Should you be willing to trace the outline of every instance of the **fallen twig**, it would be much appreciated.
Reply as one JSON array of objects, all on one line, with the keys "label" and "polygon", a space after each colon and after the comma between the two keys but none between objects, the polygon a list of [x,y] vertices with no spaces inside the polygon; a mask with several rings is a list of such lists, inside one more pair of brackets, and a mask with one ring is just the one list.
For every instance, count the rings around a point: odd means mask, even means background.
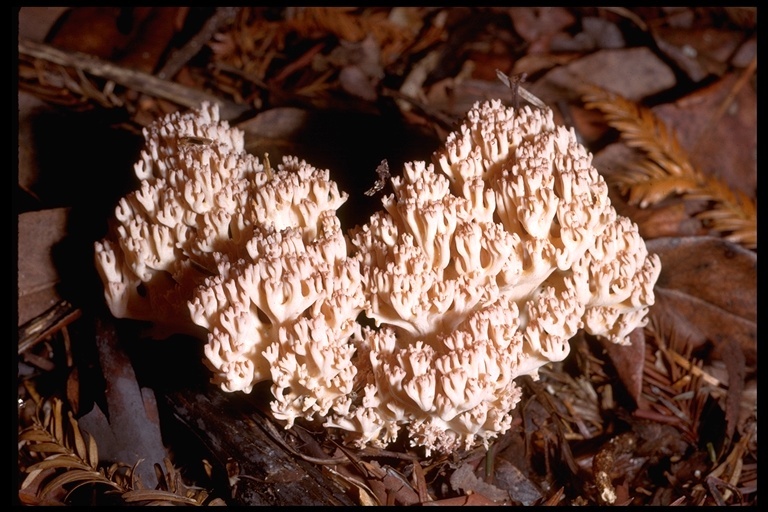
[{"label": "fallen twig", "polygon": [[54,333],[60,330],[81,316],[81,310],[72,306],[69,302],[62,300],[42,314],[26,323],[19,328],[18,345],[18,355],[27,351],[39,342]]},{"label": "fallen twig", "polygon": [[200,31],[196,34],[181,48],[173,53],[157,74],[158,78],[164,80],[173,78],[181,69],[190,60],[194,57],[222,26],[232,22],[241,8],[239,7],[218,7],[214,13],[206,22]]},{"label": "fallen twig", "polygon": [[21,39],[18,46],[19,54],[84,71],[92,75],[109,80],[142,93],[167,100],[188,108],[196,108],[205,102],[218,103],[220,107],[220,114],[223,119],[230,120],[237,119],[250,109],[250,107],[237,104],[195,89],[171,82],[146,73],[122,67],[86,54],[78,52],[66,52],[55,48],[51,46]]}]

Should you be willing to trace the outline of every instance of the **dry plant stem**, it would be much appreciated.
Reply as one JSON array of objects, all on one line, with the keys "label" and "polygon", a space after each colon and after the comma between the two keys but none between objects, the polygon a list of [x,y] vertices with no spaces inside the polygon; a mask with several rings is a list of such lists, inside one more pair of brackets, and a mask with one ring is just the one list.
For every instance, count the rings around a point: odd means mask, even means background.
[{"label": "dry plant stem", "polygon": [[674,361],[677,364],[686,370],[690,371],[693,375],[701,377],[704,382],[716,387],[725,386],[723,383],[714,377],[686,359],[678,353],[670,350],[666,352]]},{"label": "dry plant stem", "polygon": [[306,52],[291,63],[284,67],[274,80],[275,83],[281,83],[289,76],[296,71],[311,64],[312,59],[322,50],[324,45],[322,43],[318,43],[308,50]]},{"label": "dry plant stem", "polygon": [[[712,471],[707,477],[708,479],[717,478],[728,475],[727,471],[730,470],[730,476],[727,480],[727,484],[733,486],[737,486],[743,467],[743,457],[746,450],[749,437],[743,437],[728,456],[725,461]],[[723,497],[724,500],[728,500],[731,495],[731,490],[727,489]]]},{"label": "dry plant stem", "polygon": [[95,76],[116,82],[121,85],[148,95],[168,100],[188,108],[196,108],[205,101],[219,104],[221,117],[228,120],[236,119],[249,110],[249,107],[230,102],[204,92],[161,79],[149,74],[121,67],[86,54],[78,52],[65,52],[50,46],[21,39],[18,48],[20,54],[80,70]]},{"label": "dry plant stem", "polygon": [[224,25],[231,24],[235,19],[241,7],[218,7],[214,13],[206,22],[201,30],[194,36],[181,48],[172,54],[157,74],[158,78],[164,80],[172,79],[187,62],[193,58],[205,45]]},{"label": "dry plant stem", "polygon": [[77,319],[81,316],[81,310],[76,308],[67,301],[62,300],[41,315],[27,322],[19,328],[18,347],[18,354],[22,354],[33,347],[39,342],[65,327]]},{"label": "dry plant stem", "polygon": [[404,100],[408,102],[412,105],[417,108],[427,116],[434,122],[438,124],[440,128],[449,131],[455,129],[457,120],[441,111],[422,102],[417,99],[404,94],[399,91],[387,88],[385,88],[380,92],[384,96],[388,96],[400,100]]}]

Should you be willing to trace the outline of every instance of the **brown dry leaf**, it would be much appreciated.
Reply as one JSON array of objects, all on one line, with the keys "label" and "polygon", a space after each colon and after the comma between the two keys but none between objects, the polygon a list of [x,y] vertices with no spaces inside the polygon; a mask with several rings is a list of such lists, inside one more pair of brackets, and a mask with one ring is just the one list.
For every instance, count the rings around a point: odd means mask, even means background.
[{"label": "brown dry leaf", "polygon": [[619,378],[627,391],[636,404],[641,403],[644,362],[646,346],[645,335],[642,328],[638,328],[631,333],[629,339],[631,344],[628,346],[617,345],[607,340],[600,338],[599,340],[611,361],[616,371]]},{"label": "brown dry leaf", "polygon": [[376,460],[370,461],[360,461],[360,466],[367,474],[367,484],[374,492],[377,498],[381,504],[392,505],[414,505],[420,502],[419,494],[413,488],[404,476],[388,466],[381,466]]},{"label": "brown dry leaf", "polygon": [[47,38],[49,44],[59,49],[69,51],[77,51],[105,59],[111,58],[128,44],[130,36],[127,32],[125,23],[135,16],[146,16],[150,8],[142,8],[132,14],[127,9],[119,7],[82,7],[68,10],[58,21]]},{"label": "brown dry leaf", "polygon": [[726,398],[725,410],[726,418],[726,432],[727,440],[732,440],[740,417],[742,396],[745,386],[746,371],[744,354],[734,339],[726,339],[717,346],[714,355],[724,363],[728,376],[728,390]]},{"label": "brown dry leaf", "polygon": [[744,353],[747,365],[756,366],[757,348],[756,342],[757,296],[756,254],[733,243],[712,237],[683,237],[650,240],[646,242],[649,252],[659,254],[662,265],[661,274],[655,288],[656,302],[650,311],[651,321],[673,327],[677,338],[688,340],[692,347],[700,348],[709,343],[717,350],[720,345],[733,339]]},{"label": "brown dry leaf", "polygon": [[419,498],[419,502],[422,504],[433,500],[429,494],[427,483],[425,477],[424,469],[418,461],[414,461],[412,466],[413,468],[412,478],[413,482],[413,486],[417,493]]},{"label": "brown dry leaf", "polygon": [[37,42],[43,42],[49,32],[56,22],[71,7],[45,7],[36,6],[32,7],[20,7],[18,15],[19,23],[18,27],[19,31],[19,38],[21,38]]},{"label": "brown dry leaf", "polygon": [[516,466],[506,459],[497,456],[494,462],[494,483],[497,488],[507,491],[510,497],[515,501],[520,503],[525,506],[531,506],[540,501],[543,497],[537,486]]},{"label": "brown dry leaf", "polygon": [[515,59],[510,75],[520,75],[524,73],[530,76],[544,72],[558,66],[564,66],[573,61],[579,58],[578,54],[569,53],[563,54],[527,54],[516,60]]},{"label": "brown dry leaf", "polygon": [[696,92],[674,103],[661,105],[651,110],[664,122],[669,130],[675,133],[680,145],[687,153],[693,166],[704,174],[718,177],[735,190],[741,191],[751,198],[756,197],[757,181],[757,95],[753,87],[747,84],[740,85],[738,76],[729,74],[713,85]]},{"label": "brown dry leaf", "polygon": [[388,10],[350,8],[352,7],[299,7],[290,9],[286,22],[286,28],[297,31],[299,35],[309,38],[318,38],[330,33],[342,40],[358,42],[372,35],[380,48],[381,60],[385,65],[392,62],[415,40],[417,26],[407,23],[402,23],[402,19],[390,19]]},{"label": "brown dry leaf", "polygon": [[37,199],[35,187],[40,171],[39,166],[40,158],[35,147],[35,138],[36,134],[33,128],[34,119],[47,108],[47,104],[37,97],[23,91],[19,91],[18,96],[18,182],[19,188],[23,190],[33,198]]},{"label": "brown dry leaf", "polygon": [[371,35],[359,42],[353,42],[341,41],[339,46],[332,51],[328,58],[329,62],[341,69],[339,77],[341,88],[352,95],[368,101],[375,101],[378,95],[377,88],[379,81],[385,76],[381,65],[379,44]]},{"label": "brown dry leaf", "polygon": [[529,43],[528,53],[549,53],[550,42],[553,36],[575,23],[575,17],[564,7],[518,7],[509,9],[509,13],[517,33]]},{"label": "brown dry leaf", "polygon": [[271,164],[279,163],[284,155],[303,154],[303,147],[297,141],[308,124],[311,116],[309,110],[293,107],[279,107],[263,111],[252,118],[239,124],[238,128],[245,132],[246,142],[245,150],[261,158],[268,153]]},{"label": "brown dry leaf", "polygon": [[621,214],[630,217],[638,226],[641,236],[647,240],[664,237],[702,236],[708,234],[708,230],[703,227],[702,222],[694,217],[695,212],[691,210],[693,205],[684,200],[675,198],[662,204],[647,208],[642,208],[632,205],[627,205],[622,209]]},{"label": "brown dry leaf", "polygon": [[139,71],[152,72],[166,51],[177,30],[179,18],[184,16],[189,7],[79,7],[68,10],[49,36],[49,44],[61,50],[76,51],[118,62]]},{"label": "brown dry leaf", "polygon": [[447,78],[436,83],[429,87],[426,97],[427,102],[430,106],[451,116],[456,119],[460,119],[477,101],[486,101],[490,99],[500,99],[511,104],[513,94],[510,88],[499,80],[491,81],[468,79],[457,80],[453,78]]},{"label": "brown dry leaf", "polygon": [[727,68],[728,60],[733,56],[743,39],[743,33],[731,30],[727,30],[710,27],[695,28],[690,30],[673,27],[660,26],[652,30],[654,38],[660,49],[669,57],[695,82],[699,82],[711,74],[721,76]]},{"label": "brown dry leaf", "polygon": [[496,503],[510,503],[510,497],[508,492],[477,477],[474,469],[472,465],[468,463],[464,463],[452,473],[450,479],[451,486],[456,492],[460,490],[468,494],[476,495],[481,495],[490,500]]},{"label": "brown dry leaf", "polygon": [[550,105],[557,99],[576,100],[580,89],[586,84],[592,84],[634,101],[653,95],[673,87],[676,82],[673,71],[647,47],[636,47],[624,49],[601,50],[574,61],[566,66],[558,67],[550,71],[530,88],[531,92]]},{"label": "brown dry leaf", "polygon": [[626,45],[621,31],[615,23],[600,17],[586,16],[581,19],[581,26],[582,30],[574,35],[564,32],[560,32],[553,37],[551,43],[551,51],[556,52],[588,52],[597,49],[622,48]]}]

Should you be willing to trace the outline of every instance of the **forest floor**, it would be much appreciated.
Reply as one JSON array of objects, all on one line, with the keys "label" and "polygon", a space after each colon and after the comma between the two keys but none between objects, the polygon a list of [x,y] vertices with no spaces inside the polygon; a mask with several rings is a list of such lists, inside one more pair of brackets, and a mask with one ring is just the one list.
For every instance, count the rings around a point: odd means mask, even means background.
[{"label": "forest floor", "polygon": [[[512,412],[514,427],[487,447],[431,457],[405,446],[362,450],[344,446],[334,431],[299,424],[286,432],[265,415],[257,420],[277,449],[302,462],[301,470],[340,492],[316,497],[316,503],[421,505],[757,505],[756,191],[757,133],[756,8],[636,8],[422,7],[356,8],[24,7],[18,13],[18,178],[13,199],[18,218],[18,501],[23,504],[258,504],[297,504],[294,495],[243,489],[268,480],[259,464],[219,452],[214,432],[191,431],[196,417],[175,392],[187,385],[199,389],[207,379],[199,347],[187,339],[153,343],[130,321],[114,321],[103,303],[103,288],[93,267],[93,243],[104,236],[119,198],[137,187],[133,167],[142,144],[142,128],[165,114],[217,101],[224,119],[245,132],[246,150],[274,161],[293,154],[330,173],[349,194],[349,222],[363,222],[377,201],[363,193],[376,179],[376,167],[385,158],[394,175],[406,160],[426,160],[475,102],[498,98],[504,103],[544,102],[594,155],[593,164],[610,185],[613,207],[636,223],[650,251],[660,256],[662,267],[647,325],[633,332],[631,346],[612,346],[582,333],[573,338],[568,359],[543,367],[538,380],[520,378],[524,398]],[[139,395],[116,393],[118,377],[138,384]],[[255,397],[249,405],[268,411]]]}]

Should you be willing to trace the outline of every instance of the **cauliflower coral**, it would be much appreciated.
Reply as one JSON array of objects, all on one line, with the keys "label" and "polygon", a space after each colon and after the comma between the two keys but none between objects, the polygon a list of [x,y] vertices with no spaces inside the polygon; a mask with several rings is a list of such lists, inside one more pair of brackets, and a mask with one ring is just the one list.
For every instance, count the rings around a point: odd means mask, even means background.
[{"label": "cauliflower coral", "polygon": [[215,383],[225,390],[250,392],[259,381],[272,381],[272,413],[290,427],[297,418],[324,419],[325,425],[347,431],[350,443],[387,446],[405,429],[411,445],[440,453],[484,443],[508,430],[521,392],[514,380],[521,375],[537,376],[538,367],[567,357],[570,339],[579,329],[624,345],[631,330],[644,325],[660,269],[659,257],[649,254],[635,224],[616,213],[608,198],[608,187],[572,131],[554,124],[551,109],[510,108],[493,101],[476,104],[430,162],[409,162],[391,181],[393,191],[366,223],[344,232],[336,212],[348,196],[330,179],[330,173],[290,156],[274,169],[243,151],[243,133],[219,120],[217,106],[205,105],[198,111],[168,116],[146,130],[147,147],[135,168],[142,187],[122,200],[116,210],[116,242],[106,239],[96,244],[96,263],[104,283],[106,299],[114,316],[148,320],[170,332],[205,332],[205,355]]}]

